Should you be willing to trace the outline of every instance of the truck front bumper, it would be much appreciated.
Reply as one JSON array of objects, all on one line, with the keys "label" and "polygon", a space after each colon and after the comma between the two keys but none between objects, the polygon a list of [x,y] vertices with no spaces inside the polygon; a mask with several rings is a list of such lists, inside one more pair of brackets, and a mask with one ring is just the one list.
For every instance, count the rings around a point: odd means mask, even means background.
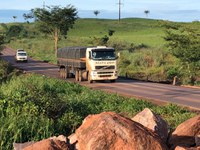
[{"label": "truck front bumper", "polygon": [[117,70],[107,70],[105,71],[91,71],[91,80],[115,80],[119,77],[118,76]]}]

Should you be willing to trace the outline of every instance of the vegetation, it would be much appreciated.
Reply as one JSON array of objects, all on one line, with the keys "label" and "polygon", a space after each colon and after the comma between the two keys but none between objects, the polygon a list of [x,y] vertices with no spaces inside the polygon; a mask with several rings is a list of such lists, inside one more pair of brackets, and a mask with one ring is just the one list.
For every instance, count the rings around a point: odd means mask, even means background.
[{"label": "vegetation", "polygon": [[[77,11],[74,7],[69,5],[69,6],[62,8],[61,8],[58,6],[54,6],[50,7],[46,6],[46,8],[37,8],[32,11],[33,13],[34,18],[36,19],[36,23],[40,26],[37,27],[39,28],[41,32],[52,35],[54,39],[54,46],[56,53],[57,51],[58,45],[58,41],[61,35],[63,35],[65,38],[67,35],[67,33],[70,28],[72,28],[74,23],[77,18]],[[30,15],[24,15],[26,17]]]},{"label": "vegetation", "polygon": [[[68,83],[57,79],[51,79],[43,76],[28,74],[22,74],[13,68],[6,62],[0,60],[0,124],[1,128],[0,133],[0,149],[12,149],[12,142],[24,142],[34,140],[38,140],[60,134],[69,135],[79,126],[84,118],[90,114],[96,114],[105,111],[113,111],[124,115],[130,117],[147,107],[163,117],[168,122],[172,129],[182,122],[196,114],[189,111],[176,105],[172,104],[165,106],[158,106],[146,101],[127,98],[114,94],[108,94],[101,91],[95,91],[77,84]],[[119,62],[119,71],[121,75],[139,79],[160,82],[172,82],[173,77],[177,76],[183,80],[192,81],[191,79],[195,77],[194,83],[198,85],[199,71],[199,28],[200,24],[197,22],[189,24],[169,24],[163,21],[146,19],[123,19],[119,25],[118,20],[84,19],[77,19],[73,29],[65,28],[69,30],[67,39],[61,38],[58,47],[73,46],[86,46],[97,45],[101,42],[116,49],[121,55]],[[6,38],[7,45],[16,49],[20,47],[28,51],[29,55],[38,59],[49,61],[56,63],[56,58],[54,54],[54,44],[48,42],[53,38],[48,34],[43,34],[35,23],[14,23],[10,24],[1,24],[0,30],[2,34],[0,36],[0,45],[4,43]],[[54,10],[60,10],[56,6],[49,10],[38,10],[48,14]],[[29,13],[24,17],[31,18]],[[189,26],[195,27],[195,32]],[[187,80],[188,76],[190,80]]]},{"label": "vegetation", "polygon": [[96,17],[98,16],[99,13],[100,15],[100,11],[96,10],[94,11],[93,12]]},{"label": "vegetation", "polygon": [[34,140],[35,141],[50,137],[50,136],[62,134],[67,136],[73,132],[81,123],[86,116],[90,114],[96,114],[105,111],[113,111],[124,115],[131,118],[133,115],[147,107],[164,117],[173,129],[180,123],[196,114],[192,113],[185,109],[172,104],[163,107],[154,105],[152,103],[142,100],[138,100],[131,98],[122,97],[115,94],[108,94],[101,91],[93,90],[76,84],[65,82],[61,80],[48,78],[43,76],[27,74],[16,77],[15,76],[11,79],[0,86],[0,124],[1,128],[0,133],[0,149],[12,149],[12,142],[25,142]]},{"label": "vegetation", "polygon": [[146,15],[147,18],[149,16],[147,15],[151,12],[149,10],[145,10],[144,12]]},{"label": "vegetation", "polygon": [[166,24],[166,29],[167,27],[165,40],[168,42],[167,45],[172,54],[180,60],[181,64],[179,68],[182,73],[182,75],[186,77],[189,84],[194,85],[200,76],[200,30],[197,28],[189,26],[188,28],[188,26],[178,25],[174,23],[175,24]]},{"label": "vegetation", "polygon": [[[169,27],[174,23],[158,20],[129,18],[128,18],[122,20],[119,24],[117,20],[91,19],[77,19],[73,28],[69,30],[67,39],[60,39],[58,47],[73,46],[82,46],[105,45],[114,47],[121,54],[119,60],[119,75],[126,76],[137,79],[158,82],[172,83],[175,76],[178,80],[177,84],[188,84],[193,82],[196,86],[200,84],[200,75],[199,71],[193,71],[195,70],[199,70],[198,63],[190,63],[190,70],[188,70],[186,63],[182,61],[178,55],[175,55],[171,49],[175,50],[170,43],[177,42],[175,40],[178,34],[183,36],[175,31],[185,34],[189,34],[192,35],[192,31],[188,29],[196,28],[196,33],[193,37],[191,36],[187,39],[194,38],[198,41],[198,35],[200,24],[199,22],[187,23],[177,23],[177,29],[175,30]],[[9,45],[16,49],[20,46],[27,50],[30,56],[43,60],[56,63],[56,57],[54,56],[53,43],[49,43],[51,36],[42,34],[36,27],[34,23],[29,24],[23,24],[24,28],[30,32],[30,36],[13,41]],[[187,49],[193,47],[196,49],[195,55],[198,60],[199,56],[199,49],[196,48],[198,44],[195,45],[195,40],[192,41],[188,41],[188,45]],[[184,48],[177,45],[172,45],[181,50]],[[170,37],[169,33],[173,33],[174,38]],[[188,51],[187,55],[190,55],[190,51]],[[187,31],[183,29],[187,27]]]}]

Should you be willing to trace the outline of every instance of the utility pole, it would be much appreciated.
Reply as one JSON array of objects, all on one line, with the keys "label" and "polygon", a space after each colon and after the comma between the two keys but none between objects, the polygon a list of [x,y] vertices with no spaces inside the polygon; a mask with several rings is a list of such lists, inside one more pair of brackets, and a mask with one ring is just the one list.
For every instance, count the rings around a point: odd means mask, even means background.
[{"label": "utility pole", "polygon": [[119,0],[119,3],[117,3],[119,6],[119,21],[118,19],[119,23],[121,19],[121,4],[122,6],[121,0]]}]

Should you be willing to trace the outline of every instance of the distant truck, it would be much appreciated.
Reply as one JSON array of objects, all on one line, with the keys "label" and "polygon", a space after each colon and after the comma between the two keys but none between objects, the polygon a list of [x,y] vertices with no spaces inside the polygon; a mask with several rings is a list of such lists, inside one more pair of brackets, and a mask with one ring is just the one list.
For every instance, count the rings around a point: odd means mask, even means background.
[{"label": "distant truck", "polygon": [[108,80],[111,82],[115,82],[118,77],[117,66],[117,58],[115,54],[115,49],[110,47],[102,46],[99,46],[95,47],[67,47],[58,49],[57,54],[57,63],[59,67],[60,77],[64,78],[68,78],[74,76],[76,81],[80,81],[87,80],[90,84],[94,81],[104,80]]},{"label": "distant truck", "polygon": [[17,51],[15,57],[16,62],[27,62],[28,60],[27,54],[26,51],[25,51],[22,49],[17,49]]}]

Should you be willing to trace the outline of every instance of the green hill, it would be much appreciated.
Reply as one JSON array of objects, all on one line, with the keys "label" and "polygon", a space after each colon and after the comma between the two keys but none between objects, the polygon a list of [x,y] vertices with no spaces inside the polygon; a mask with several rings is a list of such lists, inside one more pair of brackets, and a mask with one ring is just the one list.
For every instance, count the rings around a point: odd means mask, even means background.
[{"label": "green hill", "polygon": [[78,19],[73,29],[71,29],[69,33],[69,37],[73,38],[79,36],[77,37],[86,38],[96,36],[100,37],[106,34],[107,34],[108,30],[114,30],[115,32],[111,39],[117,39],[129,42],[129,43],[133,43],[138,44],[143,43],[150,46],[157,47],[163,44],[163,40],[162,36],[164,35],[163,29],[161,27],[162,22],[158,20],[142,19],[132,18],[130,18],[126,19],[122,19],[120,23],[116,20],[90,19]]},{"label": "green hill", "polygon": [[[116,20],[104,19],[78,19],[75,23],[73,28],[69,30],[68,34],[65,39],[61,37],[58,45],[59,47],[74,46],[89,46],[102,45],[100,41],[107,36],[109,39],[106,45],[109,46],[114,47],[117,51],[121,53],[121,57],[119,60],[119,75],[127,75],[132,78],[157,82],[172,82],[174,76],[179,76],[182,78],[184,71],[182,74],[180,70],[181,65],[177,59],[169,53],[168,49],[165,46],[164,36],[165,36],[165,25],[167,21],[147,19],[131,18],[125,18],[127,19],[122,19],[120,23]],[[50,62],[56,63],[56,59],[54,49],[54,43],[53,38],[49,35],[45,35],[39,32],[35,23],[23,23],[24,31],[22,35],[25,33],[28,35],[16,38],[14,36],[7,45],[15,49],[20,48],[24,48],[28,52],[29,56],[33,57],[37,59],[44,60]],[[199,28],[200,26],[199,22],[195,22],[191,23],[176,23],[182,25],[187,26],[190,28]],[[185,79],[181,79],[181,82],[187,83],[188,77]],[[112,36],[109,36],[109,31],[115,32]],[[14,24],[8,24],[9,27]]]}]

